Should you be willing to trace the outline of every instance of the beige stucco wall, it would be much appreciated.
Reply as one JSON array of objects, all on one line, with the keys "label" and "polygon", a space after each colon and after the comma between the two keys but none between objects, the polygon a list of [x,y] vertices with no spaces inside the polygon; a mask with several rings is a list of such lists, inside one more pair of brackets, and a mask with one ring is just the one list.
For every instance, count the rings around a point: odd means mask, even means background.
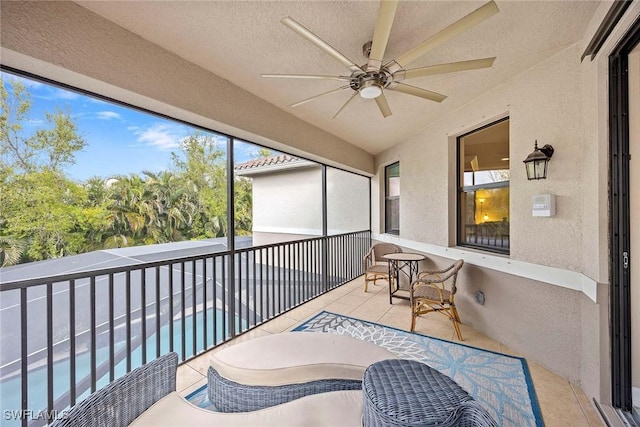
[{"label": "beige stucco wall", "polygon": [[[374,233],[380,233],[382,220],[383,166],[397,160],[401,163],[400,238],[445,247],[455,244],[455,211],[456,137],[505,116],[510,116],[511,200],[511,253],[509,258],[488,254],[483,258],[494,258],[501,268],[480,268],[468,262],[461,277],[461,288],[458,302],[463,321],[512,348],[525,354],[528,358],[577,383],[585,385],[591,396],[600,396],[599,384],[589,377],[594,365],[599,368],[599,316],[601,305],[580,291],[509,273],[507,258],[532,265],[550,267],[582,276],[587,270],[595,282],[600,275],[597,263],[589,262],[586,269],[583,254],[584,241],[585,199],[597,199],[599,186],[585,187],[585,176],[590,174],[582,166],[584,145],[580,58],[582,46],[573,45],[439,120],[411,139],[376,157],[377,174],[374,180]],[[551,144],[555,149],[546,180],[528,181],[521,161],[532,151],[535,138],[540,145]],[[532,217],[531,212],[531,196],[543,193],[556,194],[558,214],[549,218]],[[597,216],[597,211],[588,213],[590,225],[596,224],[590,234],[606,233],[606,222]],[[483,307],[475,303],[473,296],[479,289],[485,293],[486,303]],[[429,255],[442,265],[445,261],[437,256]],[[590,244],[598,240],[589,235]],[[586,182],[600,179],[589,177]],[[589,161],[599,161],[597,155]],[[461,256],[456,251],[451,257]]]},{"label": "beige stucco wall", "polygon": [[[635,2],[594,61],[580,61],[580,56],[612,4],[606,1],[599,7],[582,40],[432,124],[409,140],[375,157],[377,174],[372,181],[373,231],[377,239],[403,243],[407,249],[426,253],[434,263],[443,265],[458,257],[470,260],[464,270],[458,303],[463,321],[524,354],[530,359],[581,385],[587,395],[608,403],[610,392],[608,262],[608,123],[607,56],[640,11],[639,3]],[[506,257],[455,248],[456,180],[456,136],[506,116],[510,117],[511,195],[511,255]],[[401,166],[401,187],[400,239],[383,234],[383,167],[399,159]],[[541,144],[552,144],[556,150],[550,163],[548,180],[528,182],[521,162],[532,149],[534,138]],[[550,192],[557,196],[557,215],[550,218],[533,218],[530,212],[531,195]],[[485,292],[487,302],[483,307],[474,302],[473,294],[478,290]]]},{"label": "beige stucco wall", "polygon": [[373,157],[361,149],[287,113],[225,80],[167,51],[69,1],[22,2],[16,1],[6,2],[1,3],[0,39],[2,44],[2,63],[19,69],[170,116],[254,142],[330,164],[369,174],[373,171]]}]

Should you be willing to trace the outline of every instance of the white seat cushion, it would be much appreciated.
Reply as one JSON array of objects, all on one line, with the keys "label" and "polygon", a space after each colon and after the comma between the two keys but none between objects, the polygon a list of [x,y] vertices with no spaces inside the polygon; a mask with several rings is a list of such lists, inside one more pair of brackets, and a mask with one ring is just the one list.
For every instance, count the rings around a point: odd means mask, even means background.
[{"label": "white seat cushion", "polygon": [[352,391],[338,391],[307,396],[290,402],[257,411],[242,413],[219,413],[197,407],[188,402],[176,392],[171,393],[158,401],[133,422],[130,426],[135,427],[170,427],[183,426],[206,427],[223,426],[227,427],[242,426],[271,426],[310,427],[361,426],[362,409],[363,399],[361,389]]},{"label": "white seat cushion", "polygon": [[394,354],[383,348],[374,344],[348,336],[326,333],[290,332],[261,337],[240,343],[214,353],[211,357],[211,365],[222,377],[241,384],[273,386],[304,383],[311,381],[327,379],[341,379],[362,380],[366,368],[373,363],[383,360],[397,358]]}]

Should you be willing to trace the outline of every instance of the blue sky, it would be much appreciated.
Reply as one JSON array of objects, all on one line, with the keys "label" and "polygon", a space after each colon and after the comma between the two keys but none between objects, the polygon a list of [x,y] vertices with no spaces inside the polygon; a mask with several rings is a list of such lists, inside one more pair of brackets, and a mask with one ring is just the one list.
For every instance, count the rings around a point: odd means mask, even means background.
[{"label": "blue sky", "polygon": [[[178,152],[180,142],[186,137],[194,133],[195,129],[174,121],[168,120],[53,86],[7,73],[0,73],[8,88],[12,80],[17,80],[23,83],[31,95],[32,104],[26,123],[23,123],[24,136],[28,137],[38,129],[48,126],[45,113],[54,111],[58,108],[70,114],[87,145],[84,150],[76,154],[76,164],[65,169],[70,178],[80,181],[96,176],[107,178],[114,175],[136,173],[146,170],[155,172],[169,168],[171,164],[171,151]],[[259,148],[251,144],[236,142],[235,159],[237,163],[245,161],[253,157]],[[225,148],[225,139],[220,136],[221,148]]]}]

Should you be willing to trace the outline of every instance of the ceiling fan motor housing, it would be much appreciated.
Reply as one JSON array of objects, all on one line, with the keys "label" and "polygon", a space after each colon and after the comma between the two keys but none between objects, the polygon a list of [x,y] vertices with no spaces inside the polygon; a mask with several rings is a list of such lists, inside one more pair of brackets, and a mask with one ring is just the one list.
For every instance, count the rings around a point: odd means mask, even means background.
[{"label": "ceiling fan motor housing", "polygon": [[368,72],[365,74],[354,76],[353,75],[350,81],[350,86],[353,90],[358,92],[362,98],[371,99],[375,98],[382,94],[382,89],[386,87],[388,83],[390,83],[388,74],[382,72]]}]

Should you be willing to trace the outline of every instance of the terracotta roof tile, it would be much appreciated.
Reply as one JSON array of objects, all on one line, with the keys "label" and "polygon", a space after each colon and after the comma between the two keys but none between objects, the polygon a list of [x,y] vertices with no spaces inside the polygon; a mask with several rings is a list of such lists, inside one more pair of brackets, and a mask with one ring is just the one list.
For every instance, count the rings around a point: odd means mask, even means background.
[{"label": "terracotta roof tile", "polygon": [[235,165],[234,170],[246,170],[261,167],[287,163],[301,160],[300,158],[286,154],[282,154],[273,156],[263,157],[256,159],[250,160],[246,162]]}]

